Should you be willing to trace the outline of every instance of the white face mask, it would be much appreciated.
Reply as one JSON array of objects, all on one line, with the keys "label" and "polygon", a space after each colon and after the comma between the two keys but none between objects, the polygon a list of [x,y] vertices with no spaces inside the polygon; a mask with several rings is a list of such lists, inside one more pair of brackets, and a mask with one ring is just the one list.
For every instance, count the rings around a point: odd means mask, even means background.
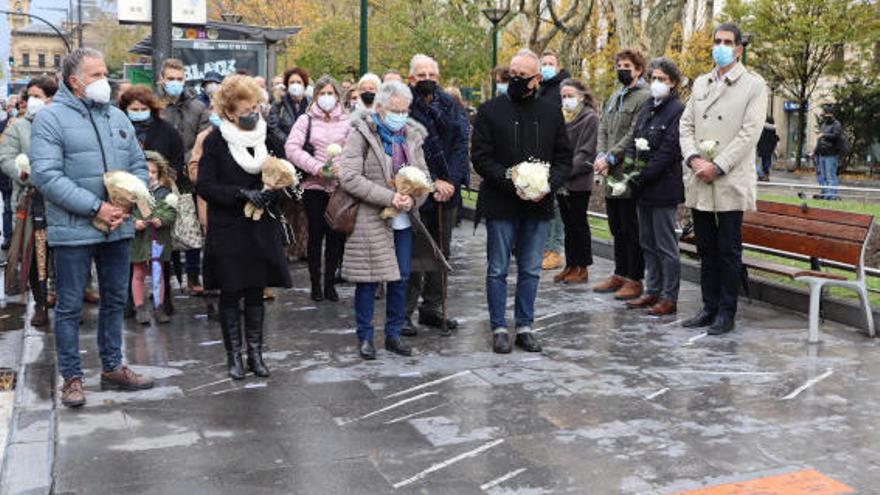
[{"label": "white face mask", "polygon": [[658,80],[655,80],[651,82],[650,90],[653,98],[659,100],[665,98],[670,94],[671,88],[667,84],[663,83]]},{"label": "white face mask", "polygon": [[45,107],[45,102],[41,98],[35,97],[30,97],[27,102],[27,116],[32,117]]},{"label": "white face mask", "polygon": [[109,82],[106,78],[102,78],[91,83],[86,86],[84,92],[85,97],[99,104],[106,104],[110,102],[111,94],[112,91]]},{"label": "white face mask", "polygon": [[208,83],[205,87],[205,93],[210,97],[214,95],[219,88],[219,84],[215,83],[211,82],[213,83]]},{"label": "white face mask", "polygon": [[318,106],[324,111],[328,113],[336,106],[337,100],[336,95],[330,95],[326,94],[318,96],[317,102]]},{"label": "white face mask", "polygon": [[308,99],[312,99],[314,94],[314,87],[310,85],[305,89],[305,94]]},{"label": "white face mask", "polygon": [[562,99],[562,105],[565,110],[569,112],[573,112],[581,102],[577,98],[573,97],[567,97]]},{"label": "white face mask", "polygon": [[302,97],[305,93],[305,88],[303,84],[297,83],[292,83],[288,88],[288,92],[292,97],[297,98]]}]

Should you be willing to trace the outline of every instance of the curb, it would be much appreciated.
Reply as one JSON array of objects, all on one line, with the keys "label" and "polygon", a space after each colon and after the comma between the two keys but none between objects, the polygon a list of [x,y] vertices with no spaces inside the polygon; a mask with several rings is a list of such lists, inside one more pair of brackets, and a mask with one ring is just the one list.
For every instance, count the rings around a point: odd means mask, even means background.
[{"label": "curb", "polygon": [[26,323],[23,333],[23,341],[15,400],[7,445],[0,474],[0,495],[34,495],[51,493],[53,485],[53,465],[55,452],[56,418],[54,407],[54,398],[56,387],[56,377],[54,359],[54,337],[52,333],[35,330]]}]

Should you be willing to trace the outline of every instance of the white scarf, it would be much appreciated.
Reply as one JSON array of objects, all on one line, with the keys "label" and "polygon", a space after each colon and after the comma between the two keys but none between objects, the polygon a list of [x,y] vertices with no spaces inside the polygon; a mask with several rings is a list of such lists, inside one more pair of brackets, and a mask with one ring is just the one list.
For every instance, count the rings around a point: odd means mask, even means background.
[{"label": "white scarf", "polygon": [[[266,123],[263,119],[259,120],[256,128],[250,132],[242,130],[232,123],[224,119],[221,123],[219,128],[222,136],[227,143],[231,154],[236,163],[246,172],[250,174],[260,173],[264,162],[268,156],[268,151],[265,142],[267,128]],[[254,148],[253,157],[246,148]]]}]

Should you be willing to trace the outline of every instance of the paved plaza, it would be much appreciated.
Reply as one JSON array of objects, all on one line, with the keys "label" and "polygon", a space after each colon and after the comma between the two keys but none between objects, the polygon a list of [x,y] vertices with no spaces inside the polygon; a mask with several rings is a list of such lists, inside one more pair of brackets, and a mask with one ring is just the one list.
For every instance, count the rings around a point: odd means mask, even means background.
[{"label": "paved plaza", "polygon": [[[218,323],[207,319],[204,299],[176,297],[178,312],[171,325],[140,327],[131,319],[125,323],[125,353],[136,369],[158,379],[155,389],[138,393],[101,393],[93,307],[81,334],[88,404],[78,411],[55,405],[54,494],[519,494],[798,494],[880,493],[880,343],[839,324],[824,322],[821,345],[807,345],[806,316],[742,299],[736,332],[719,338],[681,328],[678,320],[698,310],[699,287],[683,282],[679,317],[652,318],[583,287],[558,286],[545,274],[539,293],[536,325],[545,348],[542,354],[492,354],[484,288],[485,256],[482,227],[474,237],[469,221],[455,234],[456,254],[450,284],[450,313],[464,324],[451,339],[424,328],[411,340],[417,355],[404,359],[380,350],[377,362],[364,362],[357,356],[351,305],[353,286],[341,286],[342,303],[314,303],[308,298],[306,267],[294,266],[295,289],[280,292],[267,309],[269,379],[228,380]],[[22,392],[37,398],[32,403],[51,400],[51,385],[30,382]],[[609,274],[612,263],[598,257],[590,273],[593,282]],[[54,360],[50,345],[32,356],[48,368]]]}]

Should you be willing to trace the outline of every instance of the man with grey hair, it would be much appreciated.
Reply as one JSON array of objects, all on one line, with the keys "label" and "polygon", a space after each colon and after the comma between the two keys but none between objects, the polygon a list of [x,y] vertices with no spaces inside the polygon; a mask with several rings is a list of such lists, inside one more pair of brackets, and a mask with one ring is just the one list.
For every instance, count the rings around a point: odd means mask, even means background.
[{"label": "man with grey hair", "polygon": [[[540,61],[532,51],[522,50],[510,61],[508,98],[494,98],[481,106],[475,119],[471,150],[474,167],[482,178],[477,208],[477,217],[486,217],[488,267],[486,285],[494,352],[509,353],[511,348],[506,318],[508,266],[512,252],[516,249],[517,279],[515,303],[516,346],[529,352],[540,352],[542,348],[531,328],[534,321],[534,307],[540,276],[543,251],[549,231],[549,223],[553,216],[553,196],[569,177],[572,166],[572,151],[560,107],[536,97],[541,80]],[[532,159],[549,164],[549,192],[534,198],[527,196],[514,185],[511,169],[521,163]]]},{"label": "man with grey hair", "polygon": [[[413,97],[410,107],[410,116],[424,126],[428,132],[422,147],[427,165],[435,185],[435,192],[420,209],[421,216],[431,236],[442,247],[445,257],[449,259],[452,230],[456,220],[461,186],[468,181],[469,168],[468,145],[468,123],[466,115],[460,105],[439,86],[439,66],[433,58],[419,54],[412,58],[408,80]],[[429,246],[419,242],[414,246],[412,273],[409,280],[406,321],[402,335],[413,336],[417,333],[411,319],[421,296],[422,302],[419,306],[418,324],[441,329],[445,336],[458,325],[456,321],[446,318],[442,309],[446,294],[441,268],[433,260]]]},{"label": "man with grey hair", "polygon": [[127,297],[130,267],[129,246],[135,231],[128,212],[108,201],[103,181],[104,174],[112,169],[131,173],[147,182],[146,162],[132,125],[124,113],[110,104],[111,92],[103,55],[94,49],[80,48],[68,55],[63,64],[63,79],[51,105],[37,114],[32,127],[30,158],[32,168],[31,181],[44,197],[46,203],[49,245],[53,248],[56,277],[55,337],[58,368],[64,380],[61,401],[67,407],[79,407],[85,403],[79,345],[79,325],[83,301],[82,296],[94,259],[101,293],[97,333],[102,368],[101,389],[139,390],[153,387],[151,379],[136,374],[123,363],[122,336],[123,312]]}]

